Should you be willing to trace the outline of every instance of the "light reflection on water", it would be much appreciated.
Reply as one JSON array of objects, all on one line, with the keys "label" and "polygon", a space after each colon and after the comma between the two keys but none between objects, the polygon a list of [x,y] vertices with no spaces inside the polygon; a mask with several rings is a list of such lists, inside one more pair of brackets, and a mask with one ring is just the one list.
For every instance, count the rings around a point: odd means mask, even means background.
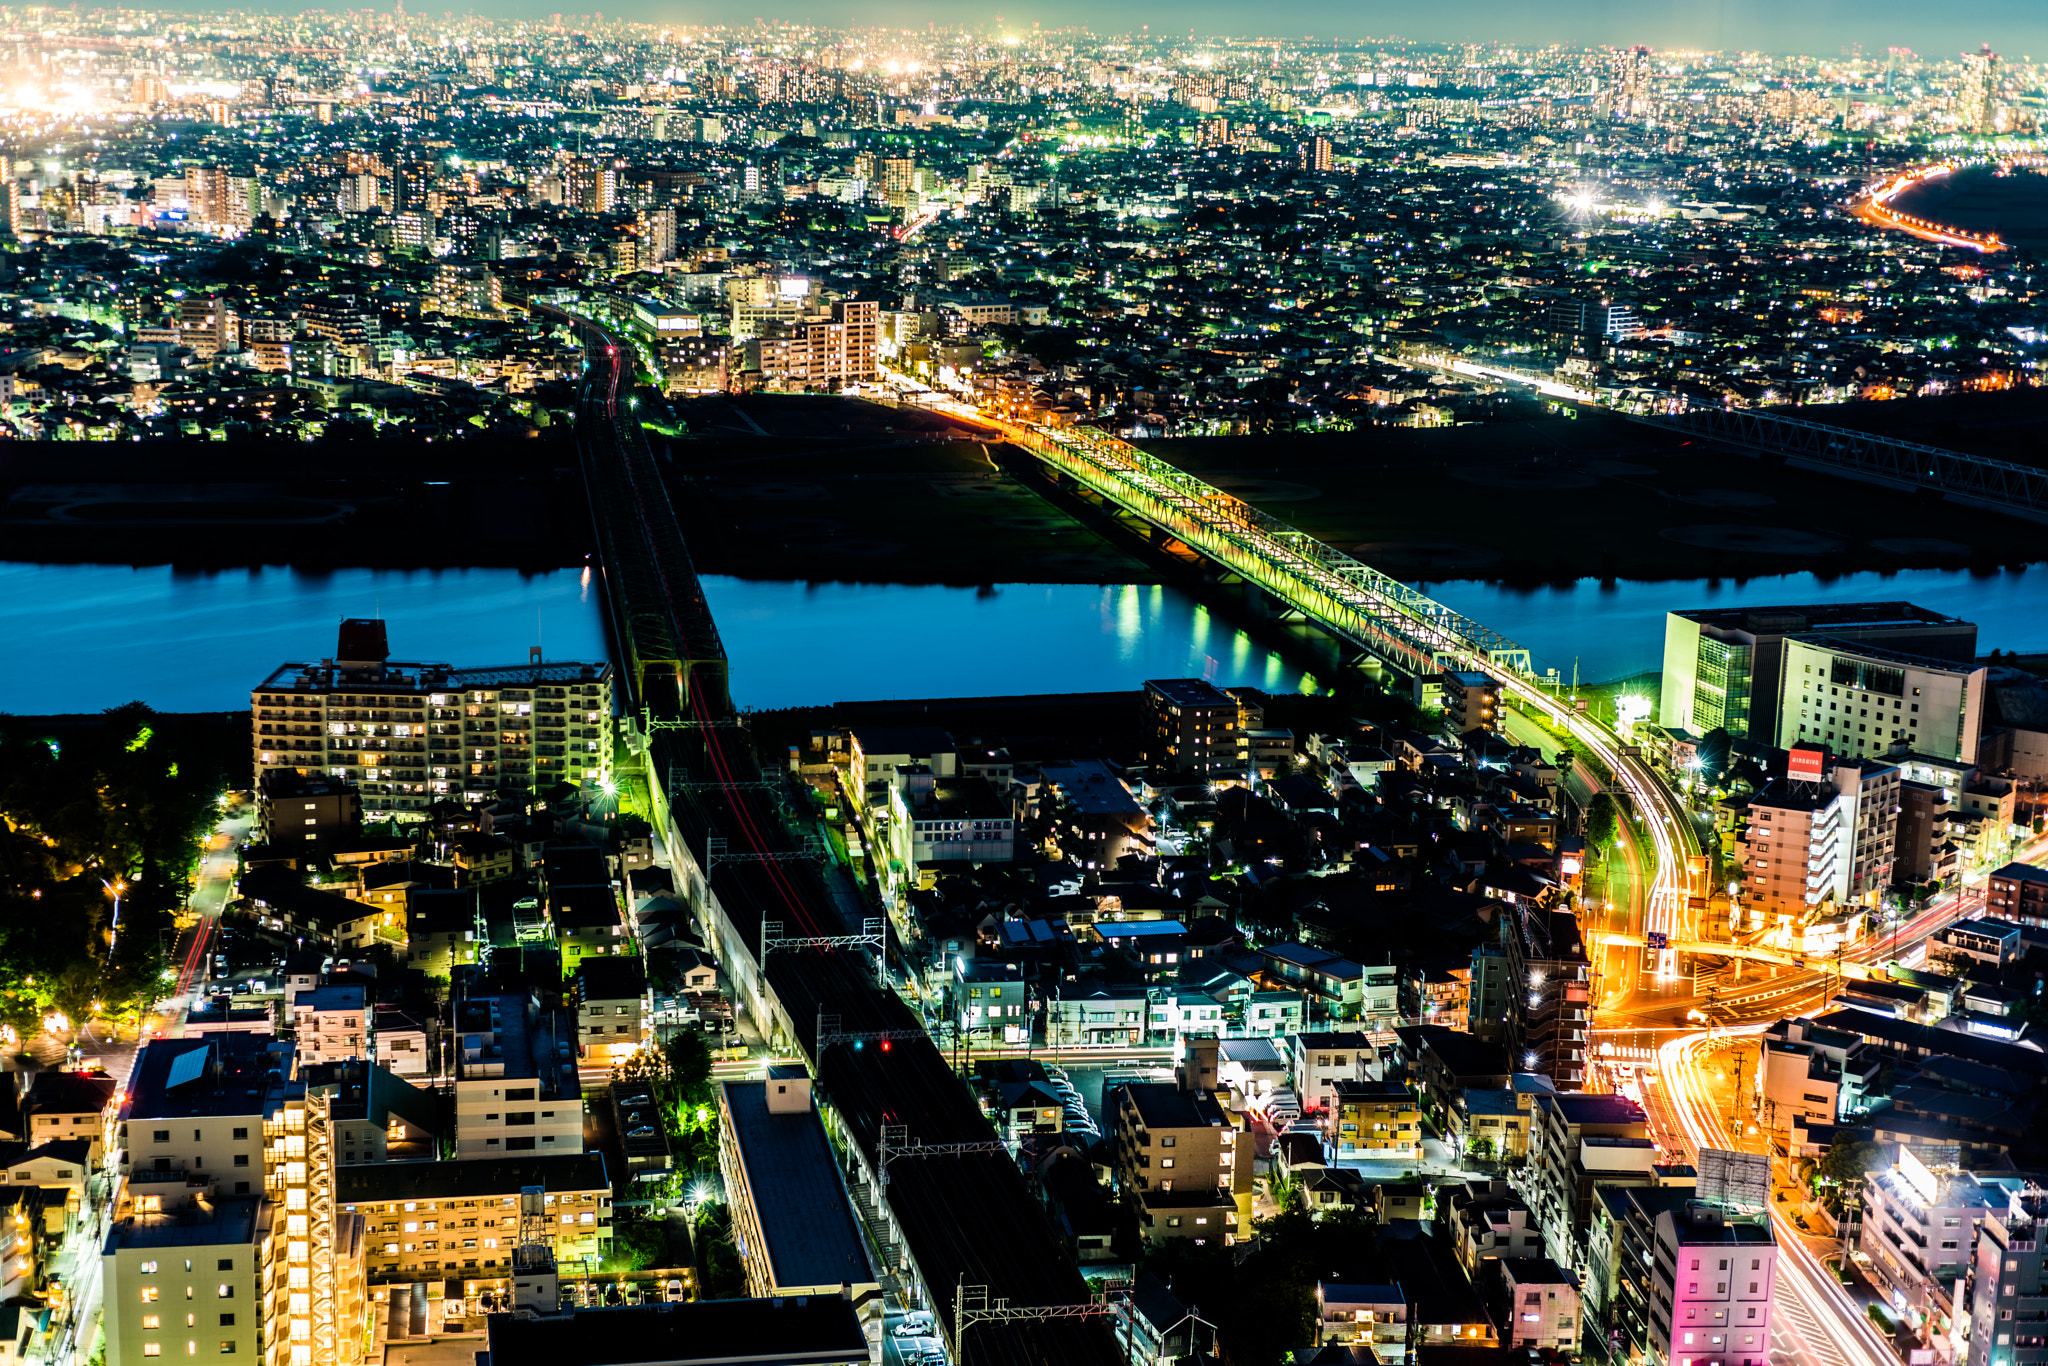
[{"label": "light reflection on water", "polygon": [[1319,690],[1319,681],[1236,629],[1213,620],[1205,607],[1178,589],[1157,585],[1076,585],[1010,584],[984,589],[868,584],[767,582],[712,576],[704,584],[728,652],[733,699],[742,706],[770,708],[845,700],[1131,690],[1150,677],[1203,677],[1221,686],[1252,685],[1271,691]]}]

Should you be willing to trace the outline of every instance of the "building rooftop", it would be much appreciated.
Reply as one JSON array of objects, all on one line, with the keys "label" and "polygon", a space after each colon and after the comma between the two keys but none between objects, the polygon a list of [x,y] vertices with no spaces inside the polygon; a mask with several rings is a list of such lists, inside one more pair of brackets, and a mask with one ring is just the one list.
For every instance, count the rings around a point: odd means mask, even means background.
[{"label": "building rooftop", "polygon": [[1905,628],[1925,626],[1969,627],[1969,622],[1900,601],[1697,609],[1674,611],[1674,616],[1724,629],[1739,629],[1755,634],[1781,635],[1824,630],[1829,627],[1855,627],[1860,629]]},{"label": "building rooftop", "polygon": [[528,1318],[496,1313],[485,1320],[490,1366],[682,1366],[686,1363],[772,1362],[806,1366],[862,1366],[869,1361],[868,1343],[853,1302],[835,1295],[763,1299],[733,1299],[572,1311],[555,1316]]},{"label": "building rooftop", "polygon": [[1043,765],[1040,772],[1046,782],[1056,787],[1076,810],[1085,815],[1141,816],[1144,808],[1118,777],[1100,760],[1089,760],[1072,763]]},{"label": "building rooftop", "polygon": [[226,1030],[183,1038],[153,1040],[136,1056],[120,1118],[128,1122],[220,1116],[265,1116],[295,1088],[294,1044],[263,1034]]},{"label": "building rooftop", "polygon": [[1225,1123],[1222,1108],[1209,1093],[1184,1091],[1172,1082],[1128,1083],[1121,1087],[1130,1097],[1141,1124],[1148,1129],[1178,1129],[1221,1126]]},{"label": "building rooftop", "polygon": [[1205,706],[1227,708],[1235,712],[1239,706],[1236,698],[1203,679],[1170,679],[1147,680],[1144,687],[1173,706]]},{"label": "building rooftop", "polygon": [[126,1250],[204,1246],[254,1245],[260,1227],[268,1221],[263,1201],[252,1198],[227,1198],[211,1202],[191,1201],[168,1213],[128,1217],[109,1226],[102,1251],[108,1256]]},{"label": "building rooftop", "polygon": [[549,1192],[610,1191],[611,1182],[601,1153],[586,1153],[340,1166],[336,1171],[336,1201],[345,1206],[401,1201],[516,1196],[524,1186],[540,1186]]},{"label": "building rooftop", "polygon": [[1974,662],[1942,658],[1829,635],[1824,632],[1813,632],[1789,637],[1793,641],[1825,649],[1836,654],[1849,655],[1934,672],[1964,675],[1977,671],[1978,666]]},{"label": "building rooftop", "polygon": [[768,1107],[767,1081],[722,1082],[733,1145],[744,1168],[766,1255],[779,1286],[862,1285],[876,1281],[822,1124],[814,1108],[772,1113]]}]

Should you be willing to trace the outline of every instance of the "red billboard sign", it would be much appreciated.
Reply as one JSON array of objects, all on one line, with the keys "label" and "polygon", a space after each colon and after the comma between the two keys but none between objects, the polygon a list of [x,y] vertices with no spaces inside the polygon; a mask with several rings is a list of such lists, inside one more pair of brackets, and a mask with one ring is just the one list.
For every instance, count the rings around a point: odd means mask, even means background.
[{"label": "red billboard sign", "polygon": [[1826,752],[1818,748],[1794,747],[1789,751],[1788,776],[1792,781],[1820,782],[1824,780]]}]

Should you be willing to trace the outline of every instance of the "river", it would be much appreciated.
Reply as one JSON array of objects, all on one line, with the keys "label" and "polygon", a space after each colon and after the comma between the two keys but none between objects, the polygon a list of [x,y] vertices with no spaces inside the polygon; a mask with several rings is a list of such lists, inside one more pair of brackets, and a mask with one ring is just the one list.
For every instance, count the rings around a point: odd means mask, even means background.
[{"label": "river", "polygon": [[1995,231],[2013,245],[2034,248],[2048,246],[2048,175],[2032,168],[2001,172],[1989,166],[1974,166],[1949,175],[1929,178],[1893,198],[1893,207],[1905,213],[1971,231]]},{"label": "river", "polygon": [[[93,711],[139,698],[166,712],[240,709],[250,689],[281,662],[331,655],[340,617],[383,615],[395,655],[473,665],[521,662],[537,642],[552,659],[600,658],[606,649],[595,586],[574,569],[529,575],[510,570],[308,571],[282,569],[187,572],[161,567],[0,564],[0,712]],[[1182,592],[1171,587],[1010,584],[987,589],[840,583],[809,584],[709,577],[704,585],[728,650],[735,702],[759,709],[862,699],[1130,689],[1151,677],[1193,676],[1280,691],[1319,687],[1313,662],[1282,658]],[[1597,583],[1525,591],[1473,580],[1428,585],[1434,597],[1530,648],[1540,664],[1595,682],[1660,668],[1664,612],[1683,608],[1901,599],[1978,622],[1980,649],[2048,649],[2048,566],[1976,577],[1965,571],[1922,570],[1848,575],[1824,581],[1809,573],[1747,580]]]}]

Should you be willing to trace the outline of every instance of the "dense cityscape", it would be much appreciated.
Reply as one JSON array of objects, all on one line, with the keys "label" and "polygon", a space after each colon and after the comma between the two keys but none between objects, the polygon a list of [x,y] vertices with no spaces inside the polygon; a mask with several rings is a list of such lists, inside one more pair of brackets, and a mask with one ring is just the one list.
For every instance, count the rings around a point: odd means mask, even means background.
[{"label": "dense cityscape", "polygon": [[[2048,1357],[2048,647],[2039,592],[2047,68],[1999,49],[1782,52],[1180,35],[1007,24],[895,29],[407,13],[0,9],[0,654],[0,1363],[89,1366],[232,1354],[275,1366],[874,1366],[1600,1363],[1613,1366],[2022,1366]],[[734,608],[741,583],[957,591],[1017,631],[1022,588],[1080,584],[1102,596],[1060,621],[1075,655],[1003,635],[949,640],[930,609]],[[1547,584],[1557,619],[1480,620],[1472,582]],[[1183,676],[1137,664],[1170,599],[1188,606]],[[768,622],[798,637],[795,693],[766,691]],[[385,574],[363,606],[320,589],[369,567]],[[541,585],[573,585],[566,655]],[[1076,662],[1091,633],[1117,642],[1108,677]],[[951,654],[977,686],[941,696],[928,680]],[[889,676],[869,697],[846,682],[870,652]]]}]

